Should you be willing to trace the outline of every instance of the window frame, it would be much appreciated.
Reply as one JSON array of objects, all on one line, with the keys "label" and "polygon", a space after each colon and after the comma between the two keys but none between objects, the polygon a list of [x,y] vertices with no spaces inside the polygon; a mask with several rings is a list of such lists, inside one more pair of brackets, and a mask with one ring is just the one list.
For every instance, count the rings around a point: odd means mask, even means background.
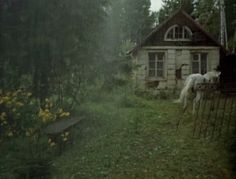
[{"label": "window frame", "polygon": [[[168,28],[165,34],[164,39],[166,41],[191,41],[193,34],[190,28],[184,25],[185,26],[181,26],[176,24]],[[181,36],[183,37],[179,38],[178,35],[180,34],[179,32],[176,38],[177,31],[176,33],[176,28],[181,28],[182,32],[181,33],[182,35]],[[174,38],[169,38],[168,36],[172,36]],[[172,35],[169,35],[169,33],[172,33]],[[188,36],[190,37],[185,37]],[[174,32],[171,32],[172,31]]]},{"label": "window frame", "polygon": [[[149,79],[164,79],[165,77],[165,70],[166,56],[166,52],[164,51],[148,51],[148,66],[147,75]],[[150,54],[154,54],[155,56],[154,62],[155,66],[153,69],[153,67],[150,68]],[[161,72],[162,70],[162,75],[160,75],[162,76],[158,75],[158,71],[160,71],[160,69],[158,67],[158,62],[162,62],[162,67]],[[153,70],[154,68],[154,73],[155,73],[154,76],[150,76],[150,69],[152,69]],[[160,54],[160,52],[163,56],[162,55],[162,60],[161,60],[158,58],[158,54]]]},{"label": "window frame", "polygon": [[[205,74],[208,70],[208,53],[206,52],[191,52],[191,71],[192,73],[196,73]],[[193,65],[194,61],[198,63],[198,72],[194,72]],[[205,64],[206,64],[205,69],[206,67],[205,72],[204,72],[203,66],[202,55],[206,55]],[[197,60],[194,60],[194,55],[197,55]]]}]

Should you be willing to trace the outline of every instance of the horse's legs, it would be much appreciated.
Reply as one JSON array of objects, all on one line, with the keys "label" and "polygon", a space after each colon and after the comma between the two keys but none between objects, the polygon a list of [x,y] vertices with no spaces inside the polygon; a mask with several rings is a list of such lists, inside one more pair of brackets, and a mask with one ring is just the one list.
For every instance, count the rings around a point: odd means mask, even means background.
[{"label": "horse's legs", "polygon": [[201,91],[197,91],[196,94],[196,96],[193,101],[193,109],[192,113],[195,114],[196,112],[196,105],[199,104],[200,101],[202,97],[202,92]]},{"label": "horse's legs", "polygon": [[183,110],[185,111],[187,109],[188,99],[188,93],[187,90],[183,96]]}]

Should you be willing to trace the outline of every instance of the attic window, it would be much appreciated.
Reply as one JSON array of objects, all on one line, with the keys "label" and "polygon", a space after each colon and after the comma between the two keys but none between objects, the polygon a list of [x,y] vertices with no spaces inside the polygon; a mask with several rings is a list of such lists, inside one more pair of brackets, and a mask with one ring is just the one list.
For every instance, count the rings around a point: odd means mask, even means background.
[{"label": "attic window", "polygon": [[192,33],[189,27],[185,26],[174,25],[170,27],[166,32],[165,37],[165,41],[190,41],[192,36]]}]

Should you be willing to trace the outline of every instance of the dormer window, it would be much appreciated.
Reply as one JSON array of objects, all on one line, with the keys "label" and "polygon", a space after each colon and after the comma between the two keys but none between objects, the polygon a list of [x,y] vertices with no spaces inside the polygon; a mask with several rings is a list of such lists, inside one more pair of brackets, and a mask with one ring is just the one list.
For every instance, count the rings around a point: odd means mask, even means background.
[{"label": "dormer window", "polygon": [[166,32],[165,37],[165,41],[190,41],[192,36],[192,33],[189,27],[185,26],[174,25],[170,27]]}]

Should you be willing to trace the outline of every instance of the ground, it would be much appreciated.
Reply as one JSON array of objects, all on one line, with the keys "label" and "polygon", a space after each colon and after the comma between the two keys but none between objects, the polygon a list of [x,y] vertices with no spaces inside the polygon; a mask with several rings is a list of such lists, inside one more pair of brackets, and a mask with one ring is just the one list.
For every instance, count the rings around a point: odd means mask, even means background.
[{"label": "ground", "polygon": [[[218,178],[233,178],[232,168],[229,159],[230,157],[226,149],[221,140],[197,138],[192,135],[193,124],[190,112],[182,113],[180,106],[173,103],[173,100],[154,99],[150,99],[124,94],[120,97],[112,95],[104,99],[100,98],[96,99],[92,102],[87,103],[80,106],[81,115],[85,115],[88,117],[82,121],[75,130],[75,144],[71,147],[67,147],[63,154],[53,162],[53,178],[67,178],[92,179],[96,178],[115,179],[132,179],[171,178],[184,178],[188,179],[197,178],[203,179]],[[182,120],[178,130],[176,128],[176,122],[181,116]],[[87,111],[86,114],[81,111]]]}]

